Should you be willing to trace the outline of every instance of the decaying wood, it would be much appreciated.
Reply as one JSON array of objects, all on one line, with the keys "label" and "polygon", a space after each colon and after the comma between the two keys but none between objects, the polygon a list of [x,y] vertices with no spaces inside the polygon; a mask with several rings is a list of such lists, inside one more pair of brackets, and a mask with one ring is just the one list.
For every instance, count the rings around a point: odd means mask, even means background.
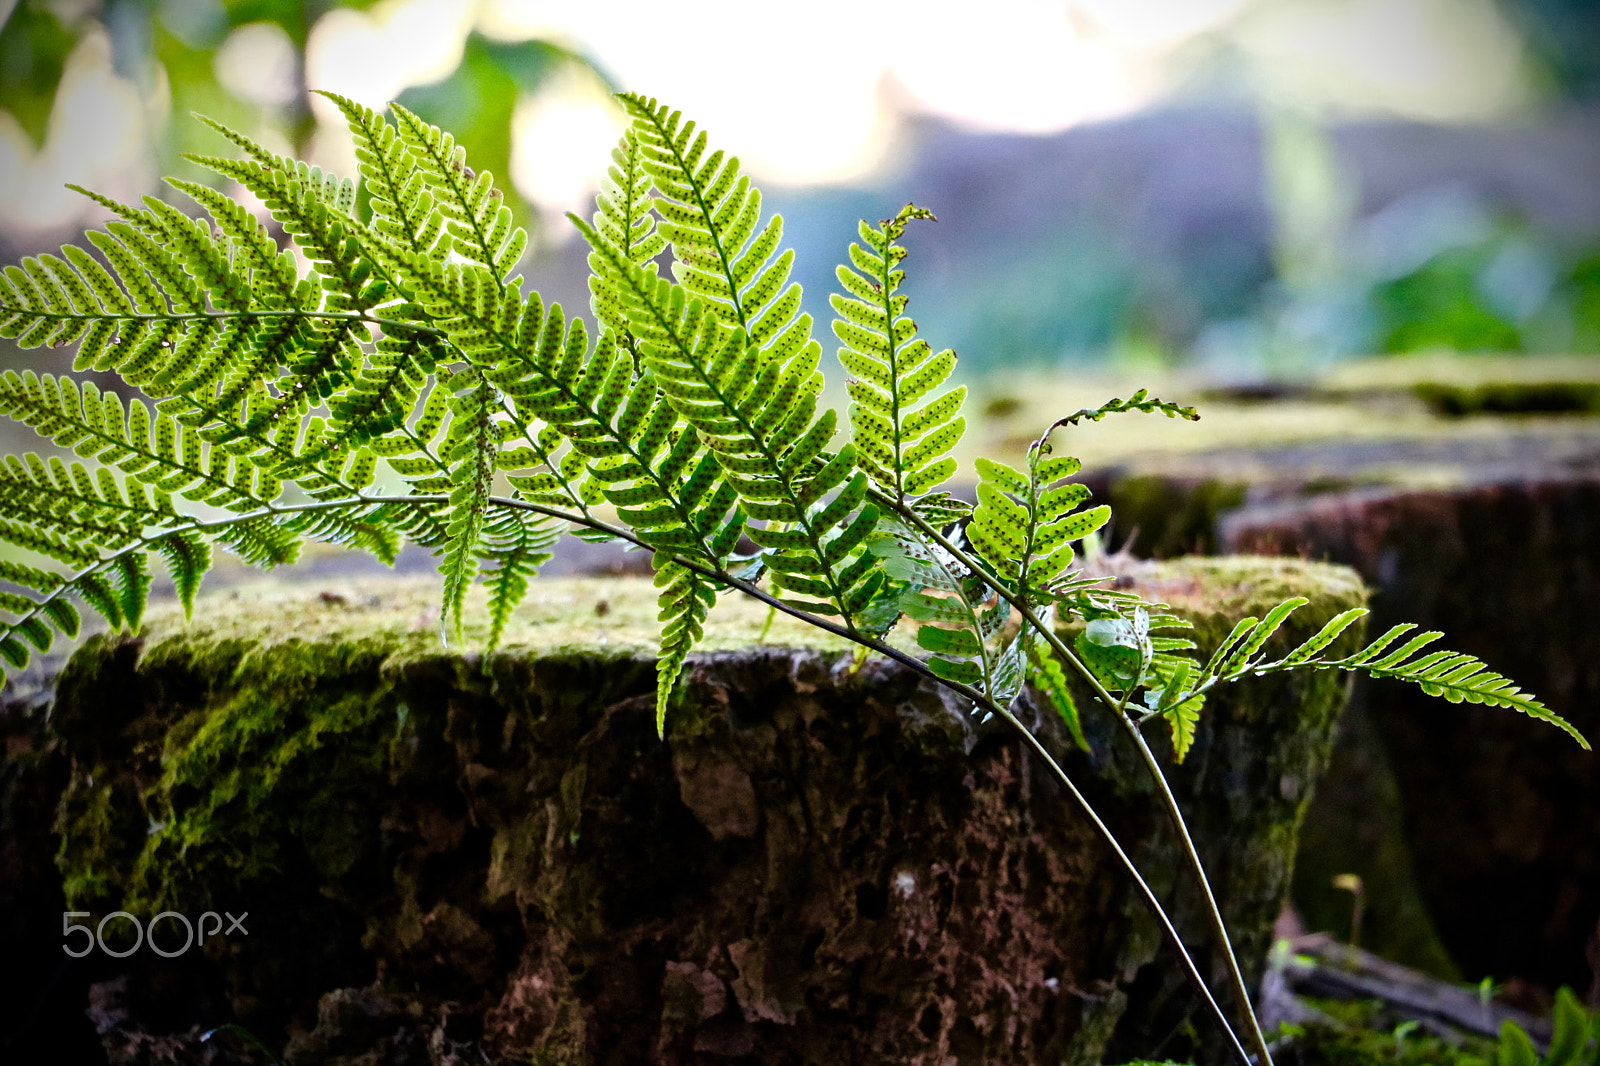
[{"label": "decaying wood", "polygon": [[1481,997],[1476,990],[1434,978],[1343,943],[1326,933],[1314,933],[1288,941],[1289,950],[1280,954],[1263,984],[1263,1010],[1271,1019],[1303,1024],[1328,1018],[1300,997],[1380,1001],[1383,1024],[1415,1021],[1428,1031],[1447,1038],[1468,1035],[1496,1038],[1504,1021],[1511,1020],[1527,1032],[1541,1052],[1547,1049],[1551,1034],[1549,1021]]}]

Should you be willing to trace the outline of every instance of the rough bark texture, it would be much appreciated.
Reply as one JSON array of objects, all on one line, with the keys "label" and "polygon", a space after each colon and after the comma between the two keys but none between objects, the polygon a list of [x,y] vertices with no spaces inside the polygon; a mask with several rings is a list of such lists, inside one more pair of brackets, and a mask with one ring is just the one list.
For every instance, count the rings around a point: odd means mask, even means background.
[{"label": "rough bark texture", "polygon": [[[108,972],[97,951],[90,1014],[111,1063],[253,1061],[234,1036],[199,1045],[201,1030],[238,1020],[302,1066],[476,1062],[713,1064],[1099,1062],[1159,1052],[1218,1058],[1221,1045],[1122,873],[1082,816],[1012,736],[973,721],[905,668],[875,660],[856,672],[836,649],[757,648],[697,656],[664,744],[653,736],[653,664],[629,648],[558,649],[548,637],[480,661],[430,650],[425,635],[363,624],[362,608],[324,598],[292,605],[299,636],[249,635],[249,617],[91,641],[62,676],[52,727],[73,763],[56,821],[67,907],[92,913],[248,912],[248,935],[222,935],[171,961],[143,949]],[[1325,763],[1344,684],[1326,675],[1262,679],[1211,701],[1193,753],[1173,774],[1253,981],[1259,975],[1312,783]],[[1292,563],[1215,561],[1127,577],[1194,615],[1204,647],[1232,622],[1298,592],[1315,598],[1286,637],[1302,637],[1365,594],[1346,571]],[[1091,750],[1065,759],[1175,910],[1209,973],[1218,974],[1169,835],[1131,752],[1089,711]],[[1069,751],[1059,721],[1034,724],[1054,750]],[[598,602],[625,614],[627,596],[606,591]]]},{"label": "rough bark texture", "polygon": [[[1522,978],[1550,989],[1565,984],[1585,993],[1594,981],[1600,901],[1600,784],[1594,756],[1543,724],[1495,708],[1444,704],[1401,684],[1357,684],[1352,724],[1375,731],[1395,766],[1403,829],[1423,899],[1450,954],[1468,977]],[[1240,513],[1224,524],[1223,541],[1232,549],[1330,559],[1356,567],[1374,587],[1374,631],[1405,620],[1445,632],[1448,646],[1478,656],[1534,693],[1593,740],[1600,733],[1600,480],[1583,478],[1480,485],[1448,491],[1375,491],[1322,498],[1270,511]],[[1318,833],[1340,832],[1338,817],[1312,817]]]}]

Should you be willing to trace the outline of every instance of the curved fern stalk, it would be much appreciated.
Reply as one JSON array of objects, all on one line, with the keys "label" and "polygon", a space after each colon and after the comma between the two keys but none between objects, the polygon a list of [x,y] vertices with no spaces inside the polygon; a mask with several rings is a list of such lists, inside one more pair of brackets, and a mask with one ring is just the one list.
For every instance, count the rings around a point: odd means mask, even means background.
[{"label": "curved fern stalk", "polygon": [[905,274],[898,266],[907,252],[895,242],[912,219],[934,219],[932,213],[908,203],[893,219],[883,221],[881,230],[860,222],[860,243],[849,246],[851,265],[839,265],[836,274],[847,295],[833,294],[829,299],[838,316],[831,327],[842,344],[837,357],[851,377],[848,381],[852,441],[860,451],[862,468],[897,501],[921,495],[945,482],[956,470],[956,460],[948,454],[964,434],[965,420],[959,415],[967,392],[965,385],[932,395],[949,378],[957,359],[949,348],[935,354],[929,343],[916,337],[916,325],[904,312],[908,298],[898,292]]},{"label": "curved fern stalk", "polygon": [[398,104],[391,104],[399,137],[410,150],[411,156],[445,222],[451,249],[464,258],[487,269],[497,281],[505,279],[515,267],[527,243],[527,231],[514,223],[513,211],[504,204],[504,196],[494,185],[491,172],[476,173],[466,163],[465,150],[456,145],[451,135],[428,123]]},{"label": "curved fern stalk", "polygon": [[625,261],[621,252],[578,218],[573,220],[625,284],[618,287],[624,308],[638,338],[643,362],[674,409],[696,430],[737,495],[745,515],[766,525],[746,529],[747,536],[766,551],[763,559],[785,601],[811,613],[838,615],[853,627],[884,583],[864,545],[878,518],[878,509],[866,501],[868,477],[856,468],[856,449],[849,444],[817,466],[837,424],[832,409],[813,419],[821,375],[815,370],[820,347],[809,339],[786,357],[750,342],[742,329],[725,323],[685,289]]},{"label": "curved fern stalk", "polygon": [[657,231],[670,242],[675,260],[672,273],[680,284],[715,314],[741,329],[752,343],[785,361],[811,344],[811,317],[801,312],[801,286],[788,281],[794,258],[793,250],[778,251],[782,239],[783,217],[774,214],[760,230],[761,192],[741,173],[738,160],[717,150],[707,155],[707,136],[678,112],[638,95],[625,93],[619,98],[633,119],[633,132],[640,146],[640,166],[652,179],[657,195],[652,205],[661,218]]},{"label": "curved fern stalk", "polygon": [[[593,229],[618,250],[626,263],[643,268],[668,247],[668,241],[657,231],[656,220],[650,209],[651,175],[643,163],[641,146],[636,132],[629,128],[612,152],[612,163],[597,195],[597,209],[592,218]],[[640,368],[637,345],[626,316],[622,311],[615,271],[610,268],[609,261],[596,250],[589,253],[591,306],[597,320],[612,331],[620,345],[628,351],[636,371]]]},{"label": "curved fern stalk", "polygon": [[[1024,624],[1047,646],[1054,657],[1084,678],[1101,704],[1111,712],[1135,744],[1176,833],[1204,903],[1202,908],[1226,962],[1232,996],[1255,1055],[1255,1061],[1271,1063],[1271,1056],[1253,1009],[1247,988],[1206,872],[1169,784],[1137,725],[1123,713],[1134,691],[1132,687],[1124,689],[1121,697],[1114,696],[1097,673],[1076,654],[1008,582],[985,570],[985,566],[913,508],[900,505],[894,512],[928,541],[976,574],[984,574],[984,582],[1001,598],[1021,612]],[[1143,646],[1148,639],[1148,618],[1144,624],[1130,624],[1130,637],[1141,662],[1154,659],[1154,647]],[[1006,720],[1039,750],[1038,740],[1006,710]],[[1035,444],[1034,453],[1043,453],[1054,426]],[[1223,1022],[1243,1059],[1250,1062],[1224,1017]],[[1204,989],[1204,982],[1191,966],[1197,984]],[[1188,957],[1180,939],[1179,948]]]},{"label": "curved fern stalk", "polygon": [[1408,623],[1395,626],[1357,652],[1335,659],[1322,655],[1350,626],[1370,613],[1367,608],[1352,608],[1334,617],[1309,639],[1277,660],[1268,660],[1260,653],[1293,612],[1309,601],[1296,597],[1277,606],[1262,619],[1248,618],[1240,621],[1195,678],[1190,691],[1200,694],[1217,685],[1246,677],[1299,670],[1342,670],[1415,683],[1426,693],[1456,703],[1467,702],[1508,708],[1557,726],[1589,751],[1590,744],[1570,723],[1474,656],[1450,651],[1423,651],[1444,635],[1433,630],[1413,636],[1397,648],[1392,647],[1418,627]]}]

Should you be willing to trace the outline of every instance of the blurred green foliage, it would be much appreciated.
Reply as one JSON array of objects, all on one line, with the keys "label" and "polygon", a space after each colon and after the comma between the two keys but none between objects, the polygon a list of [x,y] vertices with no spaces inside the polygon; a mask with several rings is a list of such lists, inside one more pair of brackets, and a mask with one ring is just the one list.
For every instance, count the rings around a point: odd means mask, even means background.
[{"label": "blurred green foliage", "polygon": [[1522,347],[1519,329],[1491,306],[1478,282],[1494,249],[1486,244],[1445,250],[1427,261],[1422,267],[1394,279],[1374,284],[1369,294],[1378,320],[1378,349],[1387,352],[1404,352],[1442,348],[1464,351],[1515,351]]},{"label": "blurred green foliage", "polygon": [[[20,0],[0,30],[0,108],[13,114],[37,146],[44,143],[63,70],[74,49],[89,35],[102,32],[109,41],[115,73],[137,85],[146,102],[170,98],[170,118],[197,112],[258,137],[268,129],[284,137],[295,155],[304,156],[317,128],[305,75],[305,51],[317,21],[334,9],[369,10],[376,0],[77,0]],[[474,33],[468,38],[459,66],[443,80],[405,90],[400,101],[429,121],[451,128],[477,168],[508,178],[512,146],[511,122],[518,100],[570,65],[579,65],[611,84],[588,58],[546,41],[499,42]],[[279,28],[294,50],[296,91],[282,106],[267,107],[237,98],[217,77],[217,53],[235,31],[262,22]],[[184,153],[217,151],[216,136],[198,122],[157,120],[156,161],[162,172],[202,179],[180,158]],[[515,204],[527,216],[530,205]],[[500,183],[514,197],[509,181]]]},{"label": "blurred green foliage", "polygon": [[1444,249],[1404,275],[1373,281],[1367,294],[1374,317],[1374,349],[1388,354],[1445,349],[1468,352],[1600,351],[1600,256],[1591,251],[1584,257],[1562,256],[1549,240],[1532,239],[1546,260],[1547,277],[1526,277],[1540,273],[1539,266],[1516,266],[1516,242],[1531,240],[1517,233]]}]

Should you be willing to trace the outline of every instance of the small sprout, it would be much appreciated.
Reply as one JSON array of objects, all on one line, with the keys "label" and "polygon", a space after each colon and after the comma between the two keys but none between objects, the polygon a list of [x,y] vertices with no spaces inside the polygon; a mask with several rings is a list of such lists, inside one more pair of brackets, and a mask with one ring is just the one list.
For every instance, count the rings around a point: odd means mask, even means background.
[{"label": "small sprout", "polygon": [[1353,873],[1344,873],[1335,876],[1332,880],[1333,887],[1351,893],[1353,897],[1350,935],[1348,943],[1352,947],[1359,946],[1364,907],[1364,885],[1360,876]]}]

